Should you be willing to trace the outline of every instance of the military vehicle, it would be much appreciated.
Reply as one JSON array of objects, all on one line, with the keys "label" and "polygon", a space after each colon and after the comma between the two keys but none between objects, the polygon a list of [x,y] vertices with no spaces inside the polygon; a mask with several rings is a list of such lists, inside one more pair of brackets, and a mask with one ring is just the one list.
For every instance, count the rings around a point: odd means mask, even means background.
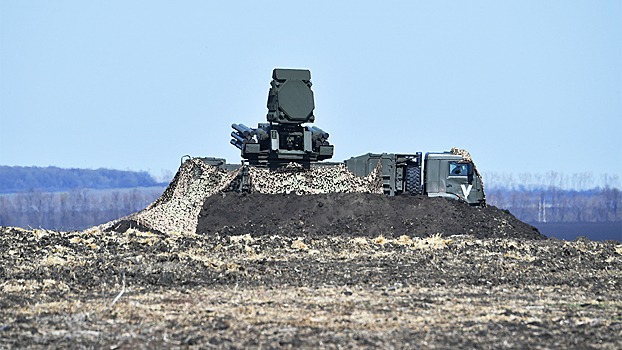
[{"label": "military vehicle", "polygon": [[380,161],[382,169],[383,192],[389,196],[408,194],[412,195],[425,194],[430,197],[446,197],[464,201],[473,205],[485,206],[485,199],[482,179],[476,170],[473,162],[460,154],[460,150],[454,149],[453,152],[434,153],[429,151],[423,158],[421,152],[410,154],[391,154],[387,153],[377,154],[370,153],[345,160],[345,164],[352,173],[362,177],[370,174]]},{"label": "military vehicle", "polygon": [[[345,164],[349,171],[358,176],[364,177],[370,174],[381,162],[383,192],[388,196],[403,195],[417,195],[424,194],[431,197],[444,197],[457,199],[473,205],[485,206],[485,198],[482,179],[467,151],[455,149],[449,152],[423,154],[419,152],[408,154],[380,153],[370,153],[346,160],[342,163],[329,163],[321,161],[332,158],[335,147],[328,142],[329,134],[318,127],[306,125],[315,122],[314,110],[315,106],[310,71],[297,69],[277,69],[273,71],[267,103],[267,123],[258,123],[257,129],[240,124],[232,124],[231,144],[241,150],[242,164],[227,164],[223,158],[201,158],[207,163],[229,170],[241,167],[265,167],[276,171],[289,163],[297,163],[304,169],[326,165]],[[242,171],[238,189],[242,191],[248,189],[247,171]]]},{"label": "military vehicle", "polygon": [[252,166],[265,166],[275,169],[291,162],[296,162],[308,169],[311,163],[332,158],[333,154],[333,146],[328,142],[329,134],[315,126],[303,126],[304,123],[314,123],[314,96],[311,88],[310,71],[306,70],[284,69],[274,69],[267,104],[268,111],[267,118],[268,123],[259,123],[257,128],[253,129],[241,124],[232,124],[233,130],[231,144],[240,149],[242,157]]}]

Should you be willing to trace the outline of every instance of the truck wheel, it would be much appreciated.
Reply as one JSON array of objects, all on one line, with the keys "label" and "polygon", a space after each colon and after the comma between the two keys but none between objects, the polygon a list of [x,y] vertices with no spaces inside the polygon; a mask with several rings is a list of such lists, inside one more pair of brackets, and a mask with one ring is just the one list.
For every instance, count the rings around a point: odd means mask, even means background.
[{"label": "truck wheel", "polygon": [[421,168],[417,166],[408,166],[406,169],[406,190],[409,194],[413,195],[417,195],[421,194]]}]

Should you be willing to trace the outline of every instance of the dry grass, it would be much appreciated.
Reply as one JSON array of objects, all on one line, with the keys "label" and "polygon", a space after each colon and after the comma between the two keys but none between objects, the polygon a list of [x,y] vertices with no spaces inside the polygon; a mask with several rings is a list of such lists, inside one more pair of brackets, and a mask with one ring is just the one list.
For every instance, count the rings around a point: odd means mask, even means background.
[{"label": "dry grass", "polygon": [[[73,322],[73,329],[58,328],[46,322],[40,325],[39,333],[49,338],[61,335],[89,340],[94,333],[100,336],[115,336],[120,345],[132,341],[118,336],[125,332],[156,342],[162,346],[181,346],[189,335],[210,337],[210,329],[220,329],[214,335],[235,335],[236,339],[254,338],[259,345],[269,346],[289,332],[296,333],[306,329],[321,329],[323,334],[339,334],[344,332],[374,338],[408,329],[416,330],[420,336],[417,341],[420,346],[432,346],[449,335],[487,333],[500,325],[522,325],[524,332],[547,334],[546,328],[554,324],[562,324],[569,328],[594,327],[616,321],[602,317],[606,312],[591,312],[595,310],[622,310],[622,302],[618,300],[599,301],[568,288],[564,289],[526,285],[524,291],[479,287],[472,288],[467,294],[463,288],[396,288],[389,291],[374,291],[364,288],[328,288],[288,287],[276,289],[252,288],[200,288],[187,291],[167,290],[148,292],[137,290],[128,292],[110,309],[106,309],[111,299],[68,300],[44,302],[14,310],[23,317],[43,320],[50,314],[62,315]],[[520,347],[524,340],[519,335],[505,339],[507,347]],[[610,348],[615,346],[615,342],[594,344],[595,348]],[[567,299],[557,298],[559,294],[571,296]],[[319,344],[310,338],[308,344]]]},{"label": "dry grass", "polygon": [[622,256],[619,245],[596,242],[533,241],[514,239],[481,239],[435,235],[423,239],[404,235],[395,239],[379,236],[375,238],[345,236],[309,237],[294,235],[210,237],[188,233],[157,234],[132,230],[122,233],[105,233],[97,230],[66,232],[10,230],[0,234],[0,245],[4,247],[3,278],[0,282],[0,346],[103,348],[221,347],[254,348],[382,347],[467,348],[478,346],[486,348],[549,348],[574,346],[613,349],[622,346]]}]

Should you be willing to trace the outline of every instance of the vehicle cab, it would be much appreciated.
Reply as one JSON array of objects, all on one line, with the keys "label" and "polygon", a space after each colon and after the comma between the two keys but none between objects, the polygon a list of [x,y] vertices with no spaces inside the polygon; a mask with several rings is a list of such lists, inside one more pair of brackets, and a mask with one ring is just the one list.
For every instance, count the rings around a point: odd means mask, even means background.
[{"label": "vehicle cab", "polygon": [[442,153],[428,153],[425,155],[424,170],[424,192],[430,197],[444,197],[462,200],[473,205],[483,205],[485,201],[482,179],[476,172],[473,163],[468,161],[464,160],[462,156],[448,152]]}]

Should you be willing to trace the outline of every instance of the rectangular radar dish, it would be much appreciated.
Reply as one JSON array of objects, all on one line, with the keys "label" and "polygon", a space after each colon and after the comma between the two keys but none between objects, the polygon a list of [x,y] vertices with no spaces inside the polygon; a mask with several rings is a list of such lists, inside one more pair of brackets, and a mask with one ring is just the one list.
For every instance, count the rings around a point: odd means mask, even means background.
[{"label": "rectangular radar dish", "polygon": [[291,69],[273,69],[273,79],[282,80],[300,80],[307,81],[311,80],[310,72],[309,70]]}]

